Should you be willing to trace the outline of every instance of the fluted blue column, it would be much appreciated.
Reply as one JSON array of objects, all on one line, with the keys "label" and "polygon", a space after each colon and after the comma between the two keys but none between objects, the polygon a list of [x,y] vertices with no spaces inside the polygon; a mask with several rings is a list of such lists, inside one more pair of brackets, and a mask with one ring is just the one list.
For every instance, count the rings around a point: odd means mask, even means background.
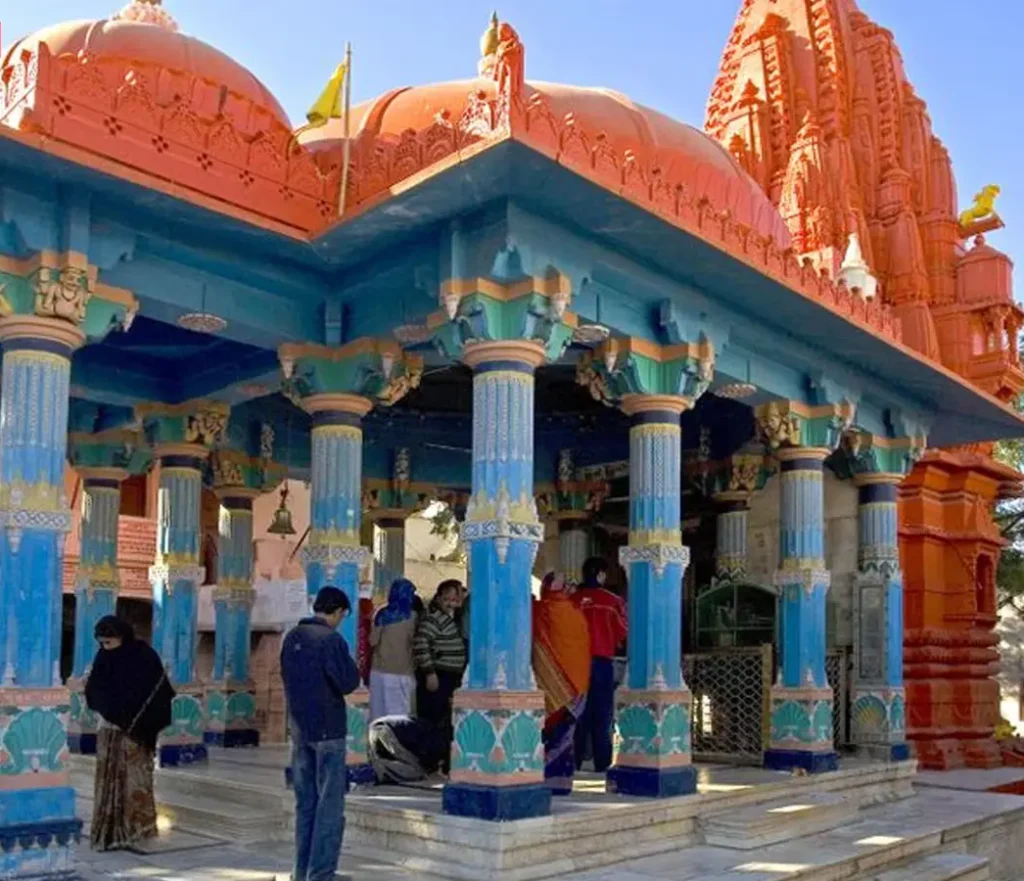
[{"label": "fluted blue column", "polygon": [[[308,593],[311,603],[322,586],[332,585],[344,591],[351,604],[351,612],[342,622],[340,630],[354,659],[358,645],[360,571],[370,559],[370,550],[360,544],[362,505],[362,419],[371,409],[371,400],[356,395],[327,393],[307,397],[302,404],[312,417],[311,494],[310,532],[304,554]],[[346,698],[348,710],[347,761],[351,782],[370,782],[375,778],[367,756],[369,696],[364,687]]]},{"label": "fluted blue column", "polygon": [[69,727],[69,746],[72,752],[95,754],[97,720],[84,702],[84,684],[97,650],[93,634],[96,622],[105,616],[115,614],[120,583],[117,565],[118,531],[122,482],[127,476],[127,470],[112,468],[79,468],[81,480],[80,554],[75,586],[75,618],[73,667],[68,686],[71,693],[71,717]]},{"label": "fluted blue column", "polygon": [[75,815],[75,795],[69,779],[67,737],[69,694],[60,681],[59,663],[61,632],[63,548],[71,520],[64,492],[71,354],[84,340],[76,326],[62,320],[10,315],[0,318],[0,341],[3,345],[0,422],[0,729],[3,733],[3,759],[0,777],[0,838],[4,842],[2,858],[3,874],[10,878],[64,876],[72,871],[74,848],[82,825]]},{"label": "fluted blue column", "polygon": [[898,485],[904,478],[899,473],[865,473],[854,478],[859,494],[859,528],[858,571],[855,583],[855,669],[852,714],[852,735],[855,743],[892,760],[902,760],[910,757],[906,740],[905,695],[903,684],[903,588],[898,545]]},{"label": "fluted blue column", "polygon": [[259,733],[255,726],[256,700],[250,673],[251,617],[255,594],[252,584],[253,552],[253,499],[259,492],[241,487],[218,488],[221,502],[220,514],[217,582],[213,592],[215,631],[214,666],[206,697],[206,743],[230,748],[259,745]]},{"label": "fluted blue column", "polygon": [[765,754],[765,766],[774,769],[800,768],[813,773],[837,769],[837,758],[833,744],[833,695],[826,676],[826,601],[831,579],[824,560],[824,504],[823,463],[831,451],[822,448],[790,447],[775,451],[780,464],[780,565],[774,581],[779,597],[780,673],[771,693],[771,724],[770,747]]},{"label": "fluted blue column", "polygon": [[550,810],[551,791],[544,783],[544,754],[541,739],[545,702],[533,679],[531,656],[531,591],[533,563],[543,534],[533,494],[534,450],[534,371],[545,359],[544,347],[535,341],[516,341],[468,343],[462,358],[474,370],[473,391],[472,492],[462,533],[469,549],[471,657],[463,688],[456,693],[451,773],[443,798],[445,812],[493,820],[509,820],[545,814]]},{"label": "fluted blue column", "polygon": [[689,549],[681,544],[681,413],[691,405],[690,399],[672,395],[626,395],[622,408],[633,418],[630,433],[630,471],[629,544],[619,552],[629,580],[628,609],[628,679],[616,698],[616,719],[619,747],[607,780],[613,790],[626,794],[661,797],[692,793],[696,788],[696,774],[692,766],[690,730],[691,696],[683,680],[681,667],[682,581],[689,559]]},{"label": "fluted blue column", "polygon": [[576,581],[580,581],[582,577],[582,566],[590,554],[590,534],[587,528],[585,520],[579,517],[571,518],[559,517],[559,569],[566,578]]},{"label": "fluted blue column", "polygon": [[203,688],[196,680],[195,669],[199,588],[206,573],[200,564],[202,468],[209,451],[198,443],[162,444],[154,450],[160,464],[158,506],[157,552],[155,564],[149,569],[153,593],[153,644],[163,660],[170,681],[178,695],[174,701],[172,725],[160,736],[159,761],[166,766],[195,763],[206,759]]},{"label": "fluted blue column", "polygon": [[714,495],[714,501],[719,505],[719,512],[716,519],[716,540],[715,561],[716,579],[720,581],[742,582],[746,577],[748,561],[748,547],[749,493],[742,491],[726,491]]}]

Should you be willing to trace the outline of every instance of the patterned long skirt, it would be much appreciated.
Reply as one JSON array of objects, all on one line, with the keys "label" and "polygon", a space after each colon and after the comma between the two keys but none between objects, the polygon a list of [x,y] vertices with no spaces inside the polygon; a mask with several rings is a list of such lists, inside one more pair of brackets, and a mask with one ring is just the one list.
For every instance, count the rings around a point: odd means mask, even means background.
[{"label": "patterned long skirt", "polygon": [[157,835],[157,820],[153,782],[154,752],[130,739],[117,728],[101,728],[98,733],[93,820],[91,828],[91,842],[93,849],[103,851],[130,848]]}]

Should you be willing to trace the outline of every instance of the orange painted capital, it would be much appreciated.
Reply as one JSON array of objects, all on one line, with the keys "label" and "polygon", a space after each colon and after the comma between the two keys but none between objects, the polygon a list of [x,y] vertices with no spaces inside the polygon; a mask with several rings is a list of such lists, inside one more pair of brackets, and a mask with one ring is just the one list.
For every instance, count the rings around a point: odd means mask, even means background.
[{"label": "orange painted capital", "polygon": [[114,480],[121,482],[128,478],[129,472],[125,469],[113,467],[77,467],[76,471],[83,481],[90,480],[103,480],[107,481]]},{"label": "orange painted capital", "polygon": [[81,347],[85,340],[85,333],[78,327],[68,322],[58,319],[33,316],[11,315],[0,318],[0,342],[8,342],[20,339],[47,340],[63,344],[73,351]]},{"label": "orange painted capital", "polygon": [[632,416],[640,413],[656,411],[665,411],[680,414],[690,409],[693,405],[693,399],[684,396],[647,394],[627,394],[622,397],[621,408],[626,414]]},{"label": "orange painted capital", "polygon": [[831,455],[833,451],[826,448],[810,447],[782,447],[772,452],[779,461],[805,460],[810,459],[823,461]]},{"label": "orange painted capital", "polygon": [[504,340],[498,341],[473,342],[466,344],[463,355],[463,360],[471,369],[493,361],[511,361],[524,362],[535,369],[546,361],[547,357],[546,349],[542,343],[531,340]]},{"label": "orange painted capital", "polygon": [[303,400],[303,407],[308,413],[313,414],[321,412],[341,412],[353,414],[361,418],[368,414],[373,406],[373,402],[367,398],[357,395],[345,393],[326,393],[311,396]]},{"label": "orange painted capital", "polygon": [[165,444],[159,444],[154,447],[154,456],[159,459],[172,456],[176,456],[189,457],[204,460],[208,458],[210,454],[210,450],[206,447],[199,444],[181,443],[167,443]]}]

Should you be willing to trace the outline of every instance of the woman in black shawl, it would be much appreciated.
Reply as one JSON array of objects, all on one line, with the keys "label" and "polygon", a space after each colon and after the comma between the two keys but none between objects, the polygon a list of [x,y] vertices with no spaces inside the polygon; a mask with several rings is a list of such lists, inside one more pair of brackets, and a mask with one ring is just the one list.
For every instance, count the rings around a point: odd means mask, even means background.
[{"label": "woman in black shawl", "polygon": [[99,645],[85,688],[87,705],[101,717],[97,741],[94,812],[90,840],[94,849],[107,850],[129,848],[157,834],[153,779],[154,758],[158,734],[171,723],[171,706],[175,693],[167,678],[159,655],[147,643],[136,639],[131,625],[114,616],[107,616],[97,622],[94,633]]}]

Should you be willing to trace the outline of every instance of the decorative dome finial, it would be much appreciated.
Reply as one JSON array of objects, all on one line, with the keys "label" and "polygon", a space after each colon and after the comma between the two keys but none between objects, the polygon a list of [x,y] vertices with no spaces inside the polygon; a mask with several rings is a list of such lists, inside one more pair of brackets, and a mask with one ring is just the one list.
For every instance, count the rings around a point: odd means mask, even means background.
[{"label": "decorative dome finial", "polygon": [[177,32],[179,27],[176,21],[162,6],[162,0],[131,0],[128,5],[112,17],[113,20],[126,21],[153,25],[172,32]]},{"label": "decorative dome finial", "polygon": [[500,24],[497,12],[494,11],[487,29],[482,36],[480,42],[480,50],[481,56],[478,66],[478,75],[489,77],[493,73],[495,56],[499,43],[499,28]]}]

